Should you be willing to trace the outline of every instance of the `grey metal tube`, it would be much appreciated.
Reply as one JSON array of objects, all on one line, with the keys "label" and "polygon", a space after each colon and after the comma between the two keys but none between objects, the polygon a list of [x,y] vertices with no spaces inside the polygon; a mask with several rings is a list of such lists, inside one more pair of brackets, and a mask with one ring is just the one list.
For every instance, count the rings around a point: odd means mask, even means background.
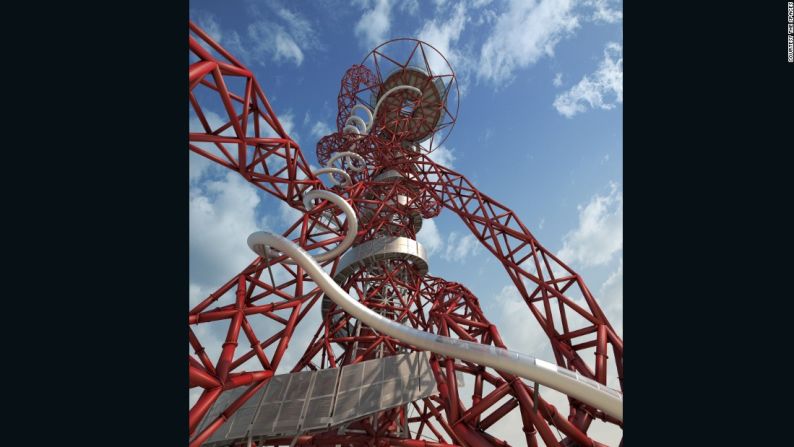
[{"label": "grey metal tube", "polygon": [[340,158],[344,158],[353,159],[357,161],[359,165],[352,163],[349,169],[355,172],[359,172],[363,171],[366,167],[366,162],[364,158],[360,155],[354,152],[346,151],[348,152],[336,152],[331,156],[326,164],[327,167],[332,167],[333,163]]},{"label": "grey metal tube", "polygon": [[352,125],[358,128],[360,134],[365,134],[367,129],[367,124],[360,116],[352,115],[346,120],[345,125],[346,123],[345,129],[348,125]]},{"label": "grey metal tube", "polygon": [[[318,198],[328,200],[340,208],[346,214],[348,225],[348,230],[342,242],[330,251],[314,256],[310,255],[302,249],[295,245],[304,255],[316,262],[322,262],[338,257],[348,249],[353,243],[356,237],[358,230],[358,220],[351,205],[346,202],[343,198],[327,190],[314,190],[305,194],[303,199],[304,205],[307,210],[312,208],[311,200]],[[268,247],[273,247],[280,251],[280,245],[269,244],[265,241],[269,238],[259,237],[262,235],[272,235],[271,233],[263,232],[255,232],[250,235],[247,240],[249,247],[256,253],[268,259],[280,256],[271,252]],[[287,253],[290,258],[284,261],[284,263],[293,264],[300,264],[301,260]],[[280,236],[283,241],[292,242]]]},{"label": "grey metal tube", "polygon": [[[399,90],[409,90],[421,96],[422,91],[416,87],[404,85],[400,85],[390,89],[379,99],[373,112],[373,116],[377,118],[377,113],[383,101],[392,93]],[[368,126],[368,130],[371,130],[372,126],[374,123],[374,118],[370,122]]]},{"label": "grey metal tube", "polygon": [[348,186],[352,183],[352,179],[348,173],[342,169],[333,167],[324,167],[313,172],[314,176],[318,176],[321,174],[338,174],[344,177],[344,181],[340,183],[332,175],[328,175],[332,183],[333,184],[339,186]]},{"label": "grey metal tube", "polygon": [[367,119],[365,122],[365,127],[367,122],[371,122],[373,119],[372,111],[367,107],[361,104],[355,104],[351,110],[351,117],[352,117],[356,110],[362,110],[367,115]]}]

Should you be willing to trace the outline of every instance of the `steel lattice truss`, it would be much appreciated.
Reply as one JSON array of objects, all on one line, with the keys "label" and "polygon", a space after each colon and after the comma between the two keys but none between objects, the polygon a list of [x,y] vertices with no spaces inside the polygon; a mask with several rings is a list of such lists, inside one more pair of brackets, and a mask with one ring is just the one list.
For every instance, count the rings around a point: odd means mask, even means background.
[{"label": "steel lattice truss", "polygon": [[[350,183],[335,172],[332,190],[351,204],[361,220],[355,244],[362,245],[385,237],[415,239],[423,218],[435,217],[443,208],[457,214],[483,246],[499,260],[549,341],[558,365],[604,384],[615,371],[622,391],[623,381],[623,343],[579,275],[541,245],[510,209],[477,190],[464,176],[432,161],[427,154],[442,143],[454,124],[457,111],[457,82],[444,57],[429,45],[409,38],[383,43],[343,76],[338,101],[337,131],[317,143],[318,160],[325,165],[336,152],[351,151],[366,160],[366,169],[356,173],[349,158],[337,160],[333,166],[348,172]],[[322,313],[322,321],[307,346],[293,346],[301,353],[291,372],[329,368],[414,350],[410,345],[370,329],[323,297],[323,292],[299,266],[287,264],[284,256],[267,260],[260,257],[190,310],[190,387],[204,390],[189,412],[190,446],[200,446],[277,372],[296,329],[312,312]],[[201,122],[202,131],[189,133],[191,151],[241,174],[246,180],[303,213],[283,235],[315,254],[328,251],[342,240],[348,228],[341,213],[329,202],[321,201],[309,210],[301,200],[306,191],[327,189],[311,170],[299,147],[285,132],[251,72],[192,22],[190,26],[190,112]],[[527,445],[599,445],[586,434],[595,417],[622,427],[622,422],[571,398],[567,416],[534,392],[532,387],[520,378],[478,365],[433,354],[430,363],[438,385],[438,394],[319,433],[307,433],[294,438],[254,439],[256,445],[296,445],[506,446],[488,430],[513,410],[520,412]],[[497,327],[487,320],[476,297],[462,285],[429,275],[421,260],[385,256],[357,266],[340,266],[340,257],[322,264],[349,294],[388,318],[431,333],[505,348]],[[201,326],[222,323],[228,332],[217,359],[210,358],[201,339]],[[243,386],[246,390],[214,419],[198,426],[222,392]],[[382,107],[371,119],[369,132],[347,131],[357,103],[375,110]],[[474,386],[470,405],[466,405],[457,383],[460,378]],[[582,355],[594,348],[593,368]]]}]

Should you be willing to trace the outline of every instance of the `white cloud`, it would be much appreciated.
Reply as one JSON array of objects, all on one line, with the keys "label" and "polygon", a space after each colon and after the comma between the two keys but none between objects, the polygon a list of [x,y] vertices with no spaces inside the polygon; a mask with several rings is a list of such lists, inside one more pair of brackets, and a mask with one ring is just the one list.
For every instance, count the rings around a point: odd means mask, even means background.
[{"label": "white cloud", "polygon": [[302,213],[296,209],[288,205],[287,202],[281,201],[279,204],[279,219],[283,225],[291,225],[296,222],[298,218],[302,217]]},{"label": "white cloud", "polygon": [[191,16],[195,18],[196,23],[214,39],[221,44],[235,57],[247,64],[254,62],[266,66],[267,57],[278,63],[291,62],[297,66],[302,64],[306,50],[321,48],[321,44],[310,22],[300,14],[289,9],[278,3],[268,3],[269,12],[263,13],[256,4],[248,4],[248,12],[255,20],[247,26],[246,32],[243,37],[236,31],[224,32],[213,15],[203,11],[191,11]]},{"label": "white cloud", "polygon": [[549,361],[553,361],[552,351],[548,338],[537,321],[532,315],[530,310],[515,285],[511,284],[503,287],[499,294],[493,297],[498,310],[493,321],[497,324],[505,344],[509,349],[534,356]]},{"label": "white cloud", "polygon": [[193,183],[197,181],[204,176],[207,171],[213,166],[213,162],[206,158],[195,153],[191,151],[189,154],[189,182]]},{"label": "white cloud", "polygon": [[304,57],[300,48],[293,38],[289,34],[282,30],[278,30],[275,37],[275,55],[274,60],[278,61],[285,60],[293,60],[296,66],[301,65]]},{"label": "white cloud", "polygon": [[375,0],[373,8],[362,14],[360,19],[355,26],[354,31],[355,36],[362,39],[361,44],[366,48],[371,49],[384,42],[389,34],[391,27],[391,14],[392,2],[389,0]]},{"label": "white cloud", "polygon": [[545,217],[542,217],[540,221],[538,226],[540,230],[543,230],[545,223]]},{"label": "white cloud", "polygon": [[434,162],[440,165],[451,169],[454,168],[453,162],[456,160],[456,156],[454,154],[454,150],[448,148],[443,145],[436,148],[428,154],[428,157]]},{"label": "white cloud", "polygon": [[553,81],[553,85],[556,87],[558,87],[562,85],[562,73],[557,73],[554,78]]},{"label": "white cloud", "polygon": [[543,56],[552,56],[556,44],[564,37],[571,34],[578,26],[579,20],[572,10],[574,5],[572,0],[542,0],[538,2],[530,1],[512,0],[506,10],[498,16],[493,31],[481,48],[478,72],[479,78],[496,83],[508,82],[512,77],[515,70],[533,64]]},{"label": "white cloud", "polygon": [[[557,96],[553,104],[559,113],[569,118],[588,109],[588,104],[590,108],[613,109],[616,103],[623,103],[623,88],[622,45],[617,43],[608,43],[604,51],[604,58],[595,73],[583,77],[581,81],[567,91]],[[614,96],[614,103],[604,99],[608,96]]]},{"label": "white cloud", "polygon": [[221,284],[240,271],[257,256],[246,245],[246,236],[259,229],[255,211],[260,200],[253,186],[248,184],[238,173],[229,172],[220,180],[206,180],[192,187],[190,191],[189,204],[189,221],[190,277],[194,285],[215,287]]},{"label": "white cloud", "polygon": [[399,2],[398,3],[398,7],[401,12],[405,12],[412,16],[418,12],[419,5],[418,0],[404,0]]},{"label": "white cloud", "polygon": [[472,15],[471,21],[475,26],[479,26],[485,24],[489,25],[493,24],[496,20],[498,16],[494,10],[490,9],[484,9],[479,12]]},{"label": "white cloud", "polygon": [[[277,112],[278,121],[279,121],[286,134],[294,141],[300,145],[300,137],[295,126],[295,116],[292,110],[288,110],[282,113]],[[264,134],[270,137],[274,137],[277,135],[270,126],[264,119],[260,118],[260,129],[264,129]]]},{"label": "white cloud", "polygon": [[[268,21],[258,21],[248,26],[248,36],[254,48],[254,54],[270,54],[275,62],[292,61],[296,66],[300,66],[304,58],[303,52],[300,47],[289,33],[281,26]],[[261,59],[257,61],[264,66],[264,62]]]},{"label": "white cloud", "polygon": [[315,33],[309,21],[299,14],[277,4],[273,4],[272,8],[276,15],[286,23],[290,33],[294,36],[297,41],[306,43],[308,45],[316,45],[315,39],[316,41]]},{"label": "white cloud", "polygon": [[191,19],[214,40],[219,43],[222,41],[223,35],[215,16],[211,13],[201,10],[191,10],[190,13]]},{"label": "white cloud", "polygon": [[586,206],[579,206],[579,226],[563,236],[563,246],[557,255],[564,263],[569,264],[577,263],[583,266],[592,266],[603,265],[610,261],[615,253],[622,250],[623,236],[623,196],[616,183],[610,183],[610,191],[606,196],[596,194]]},{"label": "white cloud", "polygon": [[429,258],[443,247],[443,240],[433,219],[424,219],[423,222],[422,227],[417,234],[417,240],[425,249]]},{"label": "white cloud", "polygon": [[476,253],[479,247],[479,242],[473,234],[461,235],[454,231],[448,235],[446,243],[446,249],[441,257],[448,261],[463,262],[470,256]]},{"label": "white cloud", "polygon": [[311,127],[310,134],[314,137],[318,139],[330,134],[334,132],[329,125],[322,121],[318,121]]},{"label": "white cloud", "polygon": [[594,10],[590,19],[597,22],[616,23],[622,20],[622,11],[610,8],[610,0],[588,0],[584,5],[591,6]]},{"label": "white cloud", "polygon": [[295,128],[294,119],[294,115],[292,111],[288,111],[282,114],[278,114],[278,119],[286,133],[294,140],[297,142],[298,140],[298,134]]},{"label": "white cloud", "polygon": [[[442,22],[435,18],[426,22],[423,26],[417,33],[417,38],[431,45],[441,53],[457,71],[466,71],[465,64],[466,58],[457,50],[453,46],[459,39],[467,21],[466,10],[466,4],[462,2],[457,4],[452,15],[448,21]],[[448,73],[449,70],[443,58],[432,52],[427,55],[431,70],[436,73]]]},{"label": "white cloud", "polygon": [[243,40],[238,33],[239,32],[233,30],[229,33],[224,35],[224,39],[222,44],[227,51],[234,57],[245,64],[249,64],[254,60],[252,50],[250,50],[243,44]]}]

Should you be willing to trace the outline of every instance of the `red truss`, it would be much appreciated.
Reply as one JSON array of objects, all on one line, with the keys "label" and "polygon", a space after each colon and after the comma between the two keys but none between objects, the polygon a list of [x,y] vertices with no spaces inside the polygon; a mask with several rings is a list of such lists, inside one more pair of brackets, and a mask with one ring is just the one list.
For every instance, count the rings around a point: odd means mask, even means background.
[{"label": "red truss", "polygon": [[[350,185],[330,188],[353,206],[360,223],[354,247],[386,236],[415,240],[423,219],[437,216],[443,208],[456,213],[482,245],[499,260],[549,341],[557,364],[605,385],[615,370],[621,390],[623,386],[623,344],[580,276],[541,245],[511,210],[478,191],[464,176],[434,162],[425,154],[440,145],[454,125],[458,106],[456,76],[442,55],[425,43],[405,38],[383,44],[344,74],[338,99],[337,132],[322,138],[317,145],[318,159],[324,166],[335,152],[351,151],[363,156],[368,169],[354,173],[349,158],[335,163],[351,175]],[[190,310],[189,385],[203,390],[190,412],[190,446],[200,446],[275,374],[289,352],[298,360],[278,373],[330,368],[415,350],[414,346],[375,331],[335,306],[300,266],[287,264],[284,256],[269,260],[258,257],[249,266]],[[308,190],[327,189],[310,169],[299,147],[284,131],[252,73],[191,22],[190,111],[201,127],[190,132],[190,150],[241,174],[245,179],[302,212],[302,216],[283,234],[308,251],[323,252],[333,248],[346,236],[347,224],[338,208],[323,200],[308,211],[301,200]],[[329,430],[292,437],[253,440],[255,445],[285,445],[508,446],[490,432],[493,426],[515,410],[520,413],[526,444],[600,446],[586,434],[594,418],[622,427],[622,422],[571,398],[567,414],[560,412],[521,378],[480,365],[432,354],[431,365],[439,393]],[[429,333],[505,348],[498,329],[485,316],[476,297],[462,285],[428,275],[426,262],[413,258],[386,258],[343,269],[339,257],[322,264],[349,294],[383,316]],[[357,103],[373,109],[382,104],[367,132],[345,131]],[[307,346],[289,346],[296,330],[312,311],[323,318]],[[245,386],[245,392],[212,420],[201,422],[223,391]],[[222,324],[227,336],[215,355],[208,353],[204,326]],[[473,384],[472,396],[464,396],[458,381]],[[595,351],[592,366],[583,357],[590,349]]]},{"label": "red truss", "polygon": [[342,79],[340,92],[338,96],[338,105],[337,128],[338,132],[342,132],[346,121],[350,116],[357,101],[357,95],[364,91],[371,91],[378,86],[377,80],[372,72],[366,67],[362,65],[353,65],[345,74]]},{"label": "red truss", "polygon": [[[192,62],[189,71],[191,117],[199,120],[202,130],[189,132],[190,150],[239,173],[248,181],[299,209],[303,209],[300,198],[305,190],[311,187],[322,188],[320,181],[313,175],[297,145],[286,133],[272,110],[262,89],[250,71],[200,29],[191,22],[189,41],[190,54]],[[211,112],[225,114],[220,123],[211,123],[206,112],[207,105],[218,107]],[[240,92],[232,91],[233,87],[240,87]]]}]

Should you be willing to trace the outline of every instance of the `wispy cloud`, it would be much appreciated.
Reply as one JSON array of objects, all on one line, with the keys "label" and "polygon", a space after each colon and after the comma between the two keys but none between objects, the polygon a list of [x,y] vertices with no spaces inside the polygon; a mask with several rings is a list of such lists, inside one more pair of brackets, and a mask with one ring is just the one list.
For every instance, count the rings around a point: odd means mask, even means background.
[{"label": "wispy cloud", "polygon": [[[221,42],[225,49],[233,55],[237,59],[246,64],[250,64],[254,61],[253,50],[249,49],[247,45],[245,45],[243,41],[247,42],[247,38],[241,37],[239,33],[233,30],[227,34],[224,34],[224,40]],[[260,62],[262,65],[264,62]]]},{"label": "wispy cloud", "polygon": [[480,8],[488,5],[493,1],[491,0],[472,0],[472,7],[476,8]]},{"label": "wispy cloud", "polygon": [[[295,121],[295,113],[291,110],[286,110],[288,111],[278,113],[277,117],[285,132],[292,140],[300,144],[300,136],[296,130]],[[270,137],[278,136],[271,128],[264,120],[260,118],[260,128],[265,129],[265,134]]]},{"label": "wispy cloud", "polygon": [[318,139],[323,137],[332,133],[333,131],[329,125],[323,121],[318,121],[311,127],[310,133],[313,137]]},{"label": "wispy cloud", "polygon": [[291,35],[282,28],[269,25],[261,22],[258,22],[249,26],[248,31],[249,35],[253,41],[258,42],[258,50],[262,50],[272,52],[274,61],[278,62],[291,60],[297,67],[302,64],[304,57],[303,52]]},{"label": "wispy cloud", "polygon": [[253,187],[235,172],[229,172],[219,180],[202,179],[190,189],[189,208],[190,277],[195,282],[200,281],[199,285],[214,287],[222,283],[241,270],[257,256],[248,249],[246,242],[246,236],[260,228],[256,215],[256,209],[260,202],[259,198]]},{"label": "wispy cloud", "polygon": [[190,18],[214,40],[217,42],[222,42],[223,34],[214,14],[208,12],[203,10],[191,9],[190,12]]},{"label": "wispy cloud", "polygon": [[542,0],[538,2],[513,0],[509,4],[506,10],[497,17],[493,30],[481,48],[478,78],[495,83],[509,82],[517,69],[533,64],[543,56],[552,56],[556,45],[562,38],[572,33],[579,25],[579,20],[573,10],[574,4],[573,0]]},{"label": "wispy cloud", "polygon": [[590,19],[597,22],[612,23],[616,23],[623,20],[622,10],[612,8],[611,5],[615,1],[605,0],[587,0],[584,5],[592,7],[593,11]]},{"label": "wispy cloud", "polygon": [[446,248],[442,256],[442,258],[448,261],[463,262],[470,256],[476,253],[479,248],[479,242],[472,234],[462,235],[454,231],[448,235],[446,243]]},{"label": "wispy cloud", "polygon": [[317,45],[315,32],[309,21],[300,14],[289,9],[277,3],[271,3],[271,8],[276,15],[286,23],[290,33],[299,41],[308,43],[306,45]]},{"label": "wispy cloud", "polygon": [[321,44],[311,23],[300,14],[277,2],[267,3],[268,12],[262,11],[257,3],[249,2],[248,7],[249,16],[254,19],[246,28],[242,35],[236,31],[223,32],[214,15],[200,10],[191,10],[191,18],[214,39],[220,43],[235,56],[247,64],[255,63],[263,66],[272,61],[278,63],[292,63],[299,67],[303,62],[306,50],[321,49]]},{"label": "wispy cloud", "polygon": [[557,73],[554,78],[552,82],[555,87],[558,87],[562,85],[562,73]]},{"label": "wispy cloud", "polygon": [[251,52],[243,43],[243,40],[237,31],[233,30],[223,30],[218,21],[217,17],[213,14],[203,10],[197,9],[190,9],[190,19],[209,35],[215,41],[220,44],[236,58],[247,64],[252,61]]},{"label": "wispy cloud", "polygon": [[371,9],[364,12],[354,28],[354,32],[355,36],[361,39],[360,43],[367,49],[373,48],[386,40],[391,29],[391,14],[392,4],[391,0],[374,0]]},{"label": "wispy cloud", "polygon": [[449,168],[454,168],[453,162],[456,160],[456,156],[454,154],[452,149],[449,149],[443,145],[436,148],[427,155],[431,160],[440,165]]},{"label": "wispy cloud", "polygon": [[428,256],[430,256],[442,249],[444,243],[436,224],[433,219],[424,219],[422,227],[417,235],[417,240],[425,249]]},{"label": "wispy cloud", "polygon": [[579,213],[579,223],[577,228],[566,234],[563,238],[563,246],[557,256],[567,264],[578,264],[584,266],[596,266],[608,263],[618,251],[622,250],[623,236],[623,195],[616,183],[610,183],[610,192],[606,195],[594,195],[587,205],[578,207]]},{"label": "wispy cloud", "polygon": [[291,207],[287,202],[281,201],[279,204],[279,217],[280,223],[286,226],[291,225],[299,218],[302,216],[302,213],[296,209]]},{"label": "wispy cloud", "polygon": [[[457,4],[448,20],[444,21],[437,17],[427,21],[423,25],[416,33],[419,40],[426,42],[438,50],[449,62],[460,77],[461,72],[468,71],[470,65],[460,49],[456,48],[455,44],[460,38],[468,20],[467,15],[466,3],[462,2]],[[431,70],[438,73],[447,72],[446,63],[441,57],[434,53],[429,53],[428,57]]]},{"label": "wispy cloud", "polygon": [[591,108],[598,108],[608,110],[614,108],[616,103],[623,103],[623,88],[622,45],[618,43],[608,43],[604,51],[604,57],[595,73],[589,75],[585,75],[580,82],[575,85],[569,90],[557,96],[553,104],[557,111],[564,116],[570,118]]},{"label": "wispy cloud", "polygon": [[418,0],[405,0],[398,2],[398,7],[401,12],[405,12],[412,16],[416,15],[419,9],[419,5]]},{"label": "wispy cloud", "polygon": [[249,36],[256,44],[258,50],[266,53],[270,52],[276,62],[285,61],[290,61],[299,66],[304,61],[304,50],[319,48],[319,41],[313,28],[309,21],[300,14],[276,2],[272,2],[268,4],[271,13],[280,20],[271,21],[266,18],[272,15],[268,13],[261,14],[256,7],[252,5],[252,9],[259,18],[259,20],[250,25],[248,29]]},{"label": "wispy cloud", "polygon": [[497,323],[504,342],[508,348],[547,360],[553,359],[548,338],[533,317],[526,303],[514,284],[505,286],[494,298],[495,309],[494,322]]}]

